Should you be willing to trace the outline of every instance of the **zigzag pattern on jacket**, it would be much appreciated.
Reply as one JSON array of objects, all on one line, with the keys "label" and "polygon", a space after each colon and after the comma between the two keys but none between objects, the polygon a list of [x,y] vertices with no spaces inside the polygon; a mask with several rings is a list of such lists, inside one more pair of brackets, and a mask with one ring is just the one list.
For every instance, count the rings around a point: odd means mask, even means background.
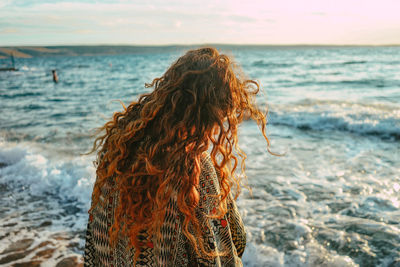
[{"label": "zigzag pattern on jacket", "polygon": [[[210,219],[205,214],[211,214],[214,207],[212,195],[217,195],[220,191],[219,180],[211,159],[207,153],[201,160],[201,172],[198,190],[200,194],[200,201],[196,213],[197,218],[206,229],[204,239],[210,250],[217,252],[225,252],[224,256],[218,256],[211,260],[206,258],[198,257],[182,231],[183,216],[177,207],[176,196],[172,197],[167,206],[165,220],[161,227],[161,235],[157,240],[153,240],[142,247],[136,266],[178,266],[182,267],[189,266],[242,266],[241,258],[246,244],[246,236],[242,220],[236,206],[235,202],[229,194],[228,199],[228,212],[222,219]],[[118,200],[118,194],[109,195],[113,186],[111,181],[103,187],[99,205],[90,213],[86,234],[86,241],[84,255],[84,266],[109,266],[116,267],[133,266],[134,248],[128,249],[128,237],[120,237],[114,249],[109,244],[108,230],[113,221],[113,216]],[[146,232],[138,238],[146,240]]]}]

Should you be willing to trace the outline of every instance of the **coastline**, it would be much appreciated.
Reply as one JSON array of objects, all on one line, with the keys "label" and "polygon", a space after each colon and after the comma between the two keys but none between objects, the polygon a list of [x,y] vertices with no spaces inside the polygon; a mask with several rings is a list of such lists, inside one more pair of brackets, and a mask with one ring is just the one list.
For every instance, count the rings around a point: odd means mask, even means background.
[{"label": "coastline", "polygon": [[106,55],[142,54],[151,53],[160,53],[181,51],[203,46],[212,46],[224,50],[233,50],[242,49],[246,50],[257,49],[293,49],[306,48],[313,49],[320,48],[324,49],[329,48],[346,48],[369,47],[399,47],[400,44],[380,45],[337,45],[305,44],[285,45],[287,44],[277,45],[241,44],[214,44],[210,44],[166,45],[71,45],[27,46],[0,46],[0,59],[7,59],[12,53],[16,59],[17,58],[48,57],[61,56],[83,56]]}]

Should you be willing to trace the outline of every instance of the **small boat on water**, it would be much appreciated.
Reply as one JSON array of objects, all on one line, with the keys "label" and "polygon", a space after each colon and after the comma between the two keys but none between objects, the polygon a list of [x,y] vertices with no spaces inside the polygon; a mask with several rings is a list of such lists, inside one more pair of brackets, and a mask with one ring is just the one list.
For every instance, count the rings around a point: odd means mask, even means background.
[{"label": "small boat on water", "polygon": [[19,70],[14,67],[10,67],[8,68],[0,68],[0,71],[16,71]]},{"label": "small boat on water", "polygon": [[4,67],[0,67],[0,71],[18,71],[17,67],[16,69],[15,66],[15,62],[13,54],[11,54],[10,57],[11,62],[11,66]]}]

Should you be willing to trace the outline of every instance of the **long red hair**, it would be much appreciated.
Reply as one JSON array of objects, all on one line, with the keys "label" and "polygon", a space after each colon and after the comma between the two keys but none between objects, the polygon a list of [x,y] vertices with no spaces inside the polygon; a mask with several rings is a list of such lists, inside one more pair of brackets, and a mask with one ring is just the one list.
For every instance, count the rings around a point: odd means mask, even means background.
[{"label": "long red hair", "polygon": [[240,167],[243,174],[245,155],[238,146],[238,125],[246,118],[251,118],[257,122],[265,139],[269,143],[266,133],[266,112],[261,112],[256,106],[255,97],[259,90],[259,83],[245,78],[230,57],[219,53],[216,49],[207,47],[189,51],[181,57],[159,78],[154,79],[151,84],[145,86],[155,88],[152,92],[140,96],[137,102],[133,102],[121,112],[116,112],[111,120],[100,129],[105,133],[95,140],[93,150],[98,150],[97,165],[97,177],[92,196],[92,206],[89,212],[98,204],[102,186],[110,179],[115,184],[114,189],[119,193],[119,200],[114,216],[114,223],[110,228],[110,240],[114,245],[119,233],[129,237],[129,244],[139,252],[142,244],[138,238],[139,232],[146,231],[150,236],[159,234],[159,228],[164,219],[164,210],[172,194],[176,194],[179,211],[184,215],[183,232],[196,252],[205,255],[213,255],[205,248],[202,238],[202,231],[195,210],[199,200],[199,194],[195,187],[199,183],[201,155],[212,145],[210,155],[220,179],[221,192],[218,198],[217,216],[223,216],[227,211],[225,200],[233,187],[238,195],[240,191],[239,175],[235,173],[240,160]]}]

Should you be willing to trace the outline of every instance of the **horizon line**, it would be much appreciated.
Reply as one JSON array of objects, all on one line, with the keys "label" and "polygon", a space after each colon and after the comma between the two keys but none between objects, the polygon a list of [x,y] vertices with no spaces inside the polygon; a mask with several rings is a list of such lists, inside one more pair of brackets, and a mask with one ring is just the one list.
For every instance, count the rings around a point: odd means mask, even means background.
[{"label": "horizon line", "polygon": [[259,44],[249,43],[245,44],[229,43],[208,43],[186,44],[177,44],[173,43],[169,44],[112,44],[101,43],[97,44],[52,44],[48,45],[44,44],[33,44],[11,45],[1,45],[0,47],[6,48],[17,47],[48,47],[71,46],[69,47],[78,46],[120,46],[143,47],[181,47],[204,46],[247,46],[260,47],[264,46],[275,47],[304,47],[308,46],[333,47],[381,47],[396,46],[400,46],[400,43],[396,44],[334,44],[318,44],[320,43],[312,44],[303,43],[293,44]]}]

